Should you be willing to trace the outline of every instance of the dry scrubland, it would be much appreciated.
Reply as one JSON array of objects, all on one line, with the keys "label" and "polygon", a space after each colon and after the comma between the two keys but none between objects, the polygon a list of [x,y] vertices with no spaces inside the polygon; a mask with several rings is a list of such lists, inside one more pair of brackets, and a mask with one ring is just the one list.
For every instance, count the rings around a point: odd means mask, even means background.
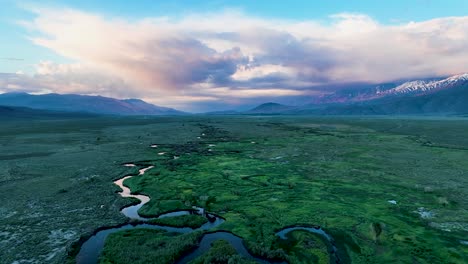
[{"label": "dry scrubland", "polygon": [[[294,231],[285,242],[274,235],[277,230],[292,225],[320,225],[334,238],[343,262],[364,263],[386,263],[396,261],[404,263],[466,263],[468,259],[468,151],[468,119],[371,118],[268,117],[197,117],[123,118],[111,117],[56,119],[9,120],[1,122],[0,139],[2,150],[0,157],[0,258],[3,262],[62,263],[67,259],[72,262],[80,237],[85,238],[98,228],[126,223],[127,219],[118,210],[133,201],[119,196],[112,181],[136,170],[118,165],[127,162],[156,166],[147,173],[124,182],[133,190],[151,196],[151,201],[140,209],[140,214],[150,216],[171,210],[202,206],[226,219],[218,228],[241,236],[252,254],[273,260],[285,260],[291,263],[329,262],[329,245],[321,238],[304,231]],[[109,236],[101,261],[105,263],[125,263],[129,257],[143,263],[154,258],[171,260],[170,254],[183,254],[185,249],[196,246],[200,234],[194,233],[188,238],[152,230],[131,230]],[[248,263],[233,252],[229,245],[221,241],[194,263],[210,263],[217,259],[232,263]],[[173,219],[175,225],[179,226],[186,220],[192,225],[200,224],[199,218]],[[157,149],[149,148],[150,144],[159,144]]]}]

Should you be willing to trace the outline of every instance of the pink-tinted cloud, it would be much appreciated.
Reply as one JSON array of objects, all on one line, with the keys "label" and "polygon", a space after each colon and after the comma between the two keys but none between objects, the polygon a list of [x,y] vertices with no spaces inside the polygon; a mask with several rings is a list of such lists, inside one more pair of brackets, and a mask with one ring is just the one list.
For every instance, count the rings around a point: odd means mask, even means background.
[{"label": "pink-tinted cloud", "polygon": [[139,97],[170,106],[179,105],[185,102],[237,101],[247,98],[264,97],[305,96],[327,91],[319,90],[328,85],[350,82],[384,82],[403,79],[448,75],[468,71],[468,17],[452,17],[394,25],[384,25],[363,14],[338,14],[330,16],[329,21],[294,21],[259,18],[233,11],[226,11],[219,14],[193,14],[181,18],[159,17],[131,21],[74,10],[35,9],[36,18],[21,23],[31,29],[30,40],[76,62],[69,65],[58,65],[51,63],[38,65],[37,74],[33,76],[22,75],[3,77],[0,84],[20,89],[26,83],[42,91],[94,93],[119,97]]}]

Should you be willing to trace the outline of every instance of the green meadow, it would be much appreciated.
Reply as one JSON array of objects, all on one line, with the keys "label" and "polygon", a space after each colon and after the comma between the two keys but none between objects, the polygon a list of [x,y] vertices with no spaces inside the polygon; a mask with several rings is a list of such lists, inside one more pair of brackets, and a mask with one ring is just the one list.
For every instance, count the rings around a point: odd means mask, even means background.
[{"label": "green meadow", "polygon": [[[135,193],[148,195],[152,199],[138,211],[143,216],[155,216],[164,212],[201,206],[227,220],[215,230],[228,231],[243,238],[244,244],[252,255],[265,259],[293,263],[330,263],[330,244],[318,235],[303,231],[292,231],[284,241],[274,234],[288,226],[320,226],[333,237],[340,259],[344,263],[467,263],[468,254],[468,119],[459,118],[375,118],[255,116],[211,117],[193,116],[148,118],[140,117],[119,118],[115,117],[60,120],[7,121],[1,123],[0,142],[3,152],[0,156],[1,189],[0,222],[0,258],[7,263],[23,260],[57,263],[73,259],[81,242],[99,228],[123,224],[129,221],[119,212],[121,208],[134,201],[118,196],[119,188],[111,182],[138,170],[121,166],[125,162],[156,166],[143,175],[126,180],[125,184]],[[115,263],[147,263],[153,259],[159,259],[159,263],[172,263],[195,248],[203,232],[181,235],[152,230],[136,229],[112,234],[108,236],[100,263]],[[236,254],[229,244],[221,240],[214,243],[211,249],[192,263],[252,263]],[[194,216],[158,219],[158,224],[196,227],[202,225],[206,219]]]}]

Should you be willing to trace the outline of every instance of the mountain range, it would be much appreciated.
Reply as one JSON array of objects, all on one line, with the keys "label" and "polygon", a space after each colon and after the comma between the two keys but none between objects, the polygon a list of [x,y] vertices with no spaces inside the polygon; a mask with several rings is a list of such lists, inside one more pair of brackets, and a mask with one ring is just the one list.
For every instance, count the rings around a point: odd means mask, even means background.
[{"label": "mountain range", "polygon": [[[212,115],[269,115],[274,114],[303,115],[307,114],[320,115],[431,115],[461,115],[468,114],[468,74],[461,74],[445,78],[436,78],[410,81],[399,83],[389,83],[374,85],[355,85],[351,87],[339,89],[333,93],[310,98],[309,103],[298,106],[291,106],[270,102],[259,105],[247,111],[222,111],[206,113]],[[22,107],[34,109],[59,111],[64,112],[81,112],[99,114],[126,115],[182,115],[187,113],[174,109],[154,105],[139,99],[126,99],[122,100],[107,97],[70,94],[51,94],[35,95],[24,93],[6,93],[0,95],[0,106],[13,107]],[[26,113],[30,110],[20,109],[21,113]],[[9,111],[7,107],[1,113]]]},{"label": "mountain range", "polygon": [[346,103],[367,101],[381,98],[397,96],[422,95],[432,92],[434,92],[462,85],[468,81],[468,74],[461,74],[459,75],[455,75],[447,78],[437,79],[428,79],[407,81],[399,84],[395,83],[387,83],[375,85],[363,85],[346,89],[342,89],[330,94],[320,96],[313,98],[313,103],[317,104],[338,103]]},{"label": "mountain range", "polygon": [[334,93],[313,98],[313,103],[300,106],[289,106],[273,103],[262,104],[242,114],[306,114],[329,115],[415,115],[422,114],[426,115],[433,114],[468,114],[468,74],[462,74],[440,79],[411,81],[400,84],[382,84],[374,86],[365,86],[361,88],[345,89],[340,90]]},{"label": "mountain range", "polygon": [[129,99],[121,100],[107,97],[69,94],[50,94],[34,95],[26,93],[6,93],[0,95],[0,105],[5,106],[20,107],[24,107],[36,109],[72,112],[83,112],[101,114],[124,115],[180,115],[185,113],[171,108],[162,107],[151,104],[139,99]]}]

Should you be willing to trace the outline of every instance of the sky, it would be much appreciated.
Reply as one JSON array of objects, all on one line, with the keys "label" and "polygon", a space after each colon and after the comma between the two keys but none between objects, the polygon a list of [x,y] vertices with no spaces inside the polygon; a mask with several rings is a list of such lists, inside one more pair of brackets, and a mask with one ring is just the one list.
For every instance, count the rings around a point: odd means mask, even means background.
[{"label": "sky", "polygon": [[402,0],[386,1],[382,0],[276,1],[249,0],[233,1],[214,0],[202,1],[189,0],[181,1],[57,1],[45,0],[40,2],[0,0],[0,92],[59,93],[71,93],[108,96],[118,98],[140,98],[155,104],[196,112],[235,109],[271,101],[289,104],[302,104],[314,97],[333,92],[336,88],[348,84],[374,84],[422,78],[446,76],[468,72],[468,0]]}]

